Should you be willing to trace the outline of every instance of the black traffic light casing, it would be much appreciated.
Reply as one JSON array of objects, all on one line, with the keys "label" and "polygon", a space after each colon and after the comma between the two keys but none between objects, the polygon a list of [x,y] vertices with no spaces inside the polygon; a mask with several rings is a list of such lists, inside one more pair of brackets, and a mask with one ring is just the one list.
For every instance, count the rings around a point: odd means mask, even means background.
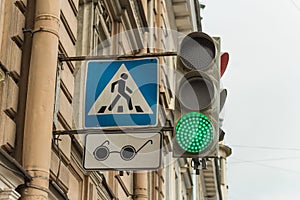
[{"label": "black traffic light casing", "polygon": [[202,32],[192,32],[183,38],[180,44],[177,59],[176,96],[174,119],[175,124],[173,142],[173,157],[189,157],[193,158],[212,157],[217,155],[218,147],[219,131],[220,83],[220,38],[215,37],[213,38]]}]

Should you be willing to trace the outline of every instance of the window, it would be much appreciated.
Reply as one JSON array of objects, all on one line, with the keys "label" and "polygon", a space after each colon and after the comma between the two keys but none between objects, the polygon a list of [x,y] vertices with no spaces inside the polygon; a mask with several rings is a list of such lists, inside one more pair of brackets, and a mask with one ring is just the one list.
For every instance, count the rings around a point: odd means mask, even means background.
[{"label": "window", "polygon": [[106,8],[104,1],[100,1],[100,2],[94,4],[94,14],[93,31],[94,39],[93,44],[94,50],[94,54],[99,55],[106,55],[110,53],[110,44],[111,46],[109,39],[112,33],[112,21]]}]

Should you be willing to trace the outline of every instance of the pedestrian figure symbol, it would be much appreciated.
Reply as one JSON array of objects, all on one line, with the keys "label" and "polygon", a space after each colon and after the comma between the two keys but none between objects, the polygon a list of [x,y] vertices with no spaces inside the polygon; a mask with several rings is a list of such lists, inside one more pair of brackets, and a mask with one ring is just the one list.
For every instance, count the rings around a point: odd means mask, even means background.
[{"label": "pedestrian figure symbol", "polygon": [[126,73],[122,73],[121,75],[121,79],[112,83],[111,88],[111,93],[113,93],[115,89],[116,85],[118,85],[118,93],[119,93],[114,99],[110,105],[108,109],[110,111],[112,110],[121,97],[125,98],[126,99],[129,110],[132,110],[133,108],[132,104],[131,95],[133,91],[128,87],[126,85],[126,79],[128,79],[128,75]]},{"label": "pedestrian figure symbol", "polygon": [[153,112],[131,75],[123,63],[118,70],[109,82],[105,87],[98,97],[88,113],[88,115],[93,115],[116,114],[152,114]]}]

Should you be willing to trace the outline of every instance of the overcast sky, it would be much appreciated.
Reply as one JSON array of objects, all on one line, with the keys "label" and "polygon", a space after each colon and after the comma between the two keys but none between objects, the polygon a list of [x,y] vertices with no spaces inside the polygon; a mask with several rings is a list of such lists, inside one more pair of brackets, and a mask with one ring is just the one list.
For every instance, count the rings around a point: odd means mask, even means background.
[{"label": "overcast sky", "polygon": [[276,200],[299,199],[300,159],[300,115],[300,18],[300,0],[200,0],[206,6],[202,13],[203,31],[213,36],[220,36],[222,40],[222,50],[230,53],[229,65],[222,79],[223,86],[228,89],[228,97],[225,105],[224,116],[224,126],[226,143],[233,148],[233,155],[228,158],[228,170],[229,200]]}]

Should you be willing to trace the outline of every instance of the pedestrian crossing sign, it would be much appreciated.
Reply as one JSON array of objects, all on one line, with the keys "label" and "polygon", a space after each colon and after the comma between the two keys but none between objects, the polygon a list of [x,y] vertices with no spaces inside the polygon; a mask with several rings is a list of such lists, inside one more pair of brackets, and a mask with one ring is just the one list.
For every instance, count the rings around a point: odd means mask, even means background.
[{"label": "pedestrian crossing sign", "polygon": [[87,67],[85,83],[84,116],[84,124],[85,128],[136,127],[152,127],[157,125],[158,93],[158,62],[157,58],[148,58],[146,59],[111,61],[92,61],[88,62]]}]

